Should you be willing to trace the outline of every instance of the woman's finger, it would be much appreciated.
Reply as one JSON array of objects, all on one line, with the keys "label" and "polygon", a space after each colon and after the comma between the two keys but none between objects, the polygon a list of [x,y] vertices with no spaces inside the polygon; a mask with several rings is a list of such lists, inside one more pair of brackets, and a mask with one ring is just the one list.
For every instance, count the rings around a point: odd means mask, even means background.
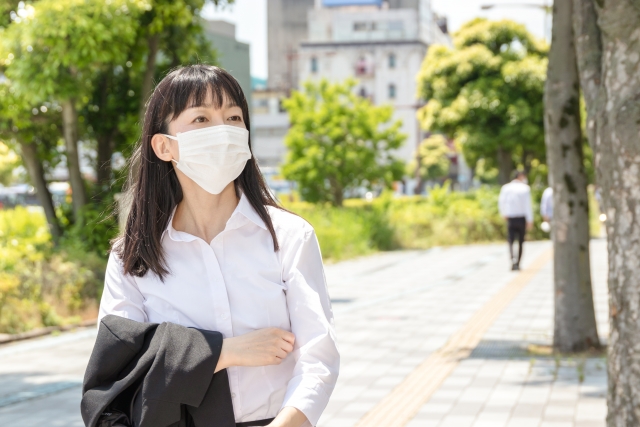
[{"label": "woman's finger", "polygon": [[285,341],[282,341],[282,345],[281,347],[286,353],[290,353],[293,349],[293,345]]},{"label": "woman's finger", "polygon": [[292,345],[294,344],[295,340],[295,336],[293,333],[286,331],[284,331],[284,333],[282,336],[283,339]]}]

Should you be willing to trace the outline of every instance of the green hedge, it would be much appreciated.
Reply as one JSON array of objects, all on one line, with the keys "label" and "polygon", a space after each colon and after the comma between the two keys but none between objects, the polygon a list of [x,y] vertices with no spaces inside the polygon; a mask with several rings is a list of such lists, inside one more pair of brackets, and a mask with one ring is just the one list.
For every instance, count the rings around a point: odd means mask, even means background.
[{"label": "green hedge", "polygon": [[0,333],[16,333],[39,327],[76,323],[83,319],[96,317],[98,300],[104,278],[104,269],[106,265],[104,258],[93,253],[80,250],[53,248],[45,218],[41,211],[19,207],[11,210],[0,210]]},{"label": "green hedge", "polygon": [[388,193],[370,202],[363,200],[347,200],[342,208],[313,205],[301,202],[285,203],[285,207],[307,219],[315,228],[325,259],[330,260],[338,260],[382,250],[405,249],[420,249],[443,245],[454,245],[494,241],[504,239],[505,235],[504,221],[499,216],[497,206],[498,191],[494,189],[481,189],[470,192],[450,192],[447,186],[431,190],[428,197],[417,196],[395,198]]}]

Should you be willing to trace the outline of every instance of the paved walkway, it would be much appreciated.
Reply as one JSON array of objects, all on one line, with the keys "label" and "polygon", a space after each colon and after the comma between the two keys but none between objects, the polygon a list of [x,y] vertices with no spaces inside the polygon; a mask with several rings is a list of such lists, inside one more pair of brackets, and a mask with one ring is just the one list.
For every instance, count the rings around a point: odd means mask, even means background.
[{"label": "paved walkway", "polygon": [[[432,357],[444,348],[484,310],[532,264],[550,250],[550,242],[527,243],[522,273],[509,272],[505,245],[481,245],[417,251],[387,253],[327,266],[326,272],[334,307],[342,360],[340,381],[318,427],[356,426],[367,413],[385,413],[389,399],[406,390],[406,385]],[[443,381],[428,385],[435,391],[409,415],[406,426],[471,427],[491,426],[582,427],[604,426],[606,379],[604,359],[558,359],[531,355],[528,351],[531,344],[547,345],[551,343],[553,302],[552,297],[551,262],[545,262],[499,313],[494,313],[475,346],[460,360],[456,359]],[[83,426],[78,411],[81,378],[95,337],[94,329],[0,347],[0,426]],[[592,241],[592,259],[597,317],[601,339],[607,336],[606,245],[604,240]]]}]

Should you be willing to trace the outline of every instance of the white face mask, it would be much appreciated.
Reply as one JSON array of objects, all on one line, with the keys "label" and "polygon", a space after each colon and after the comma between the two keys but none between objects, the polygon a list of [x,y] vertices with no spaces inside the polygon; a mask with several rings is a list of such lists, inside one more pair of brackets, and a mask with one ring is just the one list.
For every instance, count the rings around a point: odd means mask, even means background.
[{"label": "white face mask", "polygon": [[228,125],[217,125],[181,133],[177,133],[176,137],[169,135],[164,136],[178,141],[179,155],[179,161],[171,160],[176,163],[176,167],[188,177],[198,184],[203,189],[212,194],[220,194],[227,185],[238,177],[243,170],[248,160],[252,157],[249,147],[249,132],[245,129]]}]

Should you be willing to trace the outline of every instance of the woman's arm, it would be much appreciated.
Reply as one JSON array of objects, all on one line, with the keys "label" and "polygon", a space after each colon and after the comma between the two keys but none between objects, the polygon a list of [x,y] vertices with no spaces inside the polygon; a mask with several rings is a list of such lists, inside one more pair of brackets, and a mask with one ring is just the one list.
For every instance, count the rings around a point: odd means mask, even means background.
[{"label": "woman's arm", "polygon": [[103,317],[110,314],[140,322],[144,322],[148,321],[143,304],[144,298],[138,288],[134,278],[124,273],[124,269],[121,261],[113,250],[109,257],[105,275],[104,287],[99,310],[98,325]]},{"label": "woman's arm", "polygon": [[284,407],[272,422],[267,427],[300,427],[307,421],[307,417],[299,410],[293,407]]},{"label": "woman's arm", "polygon": [[305,223],[304,232],[297,235],[289,235],[290,241],[281,243],[282,251],[283,278],[286,288],[286,296],[292,331],[296,337],[294,354],[296,362],[281,408],[293,407],[303,413],[308,420],[304,425],[309,426],[316,425],[328,402],[337,380],[340,358],[336,341],[331,305],[325,278],[319,245],[312,227]]},{"label": "woman's arm", "polygon": [[224,339],[219,360],[215,372],[233,366],[259,366],[276,365],[280,364],[293,349],[295,338],[293,333],[277,328],[272,327],[258,330],[239,336]]}]

